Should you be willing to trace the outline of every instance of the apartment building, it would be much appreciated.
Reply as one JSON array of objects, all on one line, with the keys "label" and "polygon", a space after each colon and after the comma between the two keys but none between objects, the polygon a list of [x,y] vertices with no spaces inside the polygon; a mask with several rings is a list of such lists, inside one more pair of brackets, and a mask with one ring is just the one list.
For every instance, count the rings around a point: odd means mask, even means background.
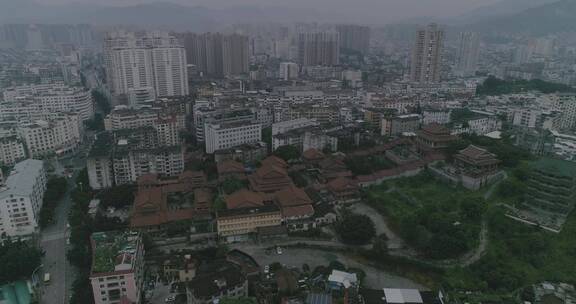
[{"label": "apartment building", "polygon": [[189,94],[186,53],[183,47],[176,38],[167,33],[157,32],[151,32],[140,34],[119,31],[107,33],[104,43],[104,61],[109,84],[114,94],[128,94],[134,89],[153,88],[156,96],[184,96]]},{"label": "apartment building", "polygon": [[94,189],[101,189],[111,187],[115,185],[130,184],[135,183],[139,177],[151,173],[155,173],[168,176],[174,176],[184,172],[184,151],[183,147],[179,145],[171,146],[165,146],[159,145],[157,141],[150,141],[149,138],[135,135],[131,137],[130,136],[106,133],[99,135],[89,155],[87,162],[87,167],[90,186]]},{"label": "apartment building", "polygon": [[426,125],[434,123],[441,124],[446,124],[450,123],[451,110],[447,108],[429,107],[424,107],[422,110],[422,125]]},{"label": "apartment building", "polygon": [[415,132],[420,128],[420,123],[421,119],[419,114],[408,114],[389,118],[382,119],[381,131],[381,135],[386,136],[398,136],[404,133],[408,133]]},{"label": "apartment building", "polygon": [[256,143],[262,141],[262,126],[258,124],[228,123],[226,124],[206,124],[206,153],[213,153],[216,151],[226,149],[246,144]]},{"label": "apartment building", "polygon": [[249,109],[216,109],[205,106],[203,107],[195,107],[194,116],[195,139],[200,142],[204,142],[206,137],[206,124],[227,124],[231,123],[244,124],[252,124],[255,120],[255,114]]},{"label": "apartment building", "polygon": [[[72,87],[59,83],[55,84],[41,84],[21,86],[9,88],[3,91],[4,101],[1,107],[6,106],[13,110],[20,109],[21,115],[26,114],[27,118],[34,114],[29,112],[78,112],[83,120],[88,120],[93,118],[94,114],[94,102],[91,93],[88,89],[81,87]],[[7,104],[13,104],[12,106]]]},{"label": "apartment building", "polygon": [[121,231],[111,231],[109,232],[99,232],[91,234],[92,256],[93,256],[91,270],[89,279],[90,279],[95,304],[113,304],[130,303],[137,304],[142,303],[141,298],[141,293],[144,282],[144,257],[145,253],[141,235],[137,232]]},{"label": "apartment building", "polygon": [[133,109],[122,109],[111,112],[105,119],[105,129],[108,131],[114,131],[128,129],[136,129],[148,127],[152,127],[155,131],[160,145],[171,146],[181,144],[180,131],[186,130],[186,116],[184,113],[164,114],[160,111],[149,109],[131,110]]},{"label": "apartment building", "polygon": [[10,135],[12,136],[0,137],[0,164],[12,166],[18,161],[22,160],[26,158],[26,154],[24,144],[16,135]]},{"label": "apartment building", "polygon": [[558,128],[562,130],[568,130],[576,126],[576,94],[558,94],[552,96],[553,108],[558,111],[562,112],[559,123]]},{"label": "apartment building", "polygon": [[297,37],[298,59],[298,63],[302,66],[334,66],[339,64],[340,50],[340,37],[338,32],[309,32],[307,33],[299,33]]},{"label": "apartment building", "polygon": [[28,159],[16,164],[10,175],[6,177],[5,183],[0,184],[0,239],[7,237],[26,237],[38,231],[38,218],[42,205],[47,179],[43,161],[38,160]]},{"label": "apartment building", "polygon": [[423,83],[432,83],[440,81],[442,54],[444,42],[445,32],[439,28],[437,24],[431,24],[426,27],[417,31],[415,42],[413,49],[410,74],[410,80],[414,82]]},{"label": "apartment building", "polygon": [[78,114],[70,113],[61,113],[58,115],[53,115],[45,120],[37,120],[33,122],[20,124],[17,131],[19,135],[25,143],[30,157],[40,157],[52,154],[61,155],[71,153],[77,149],[83,138],[83,124],[81,118]]},{"label": "apartment building", "polygon": [[314,120],[306,118],[301,118],[297,119],[278,122],[273,124],[272,127],[272,136],[288,132],[289,131],[301,128],[313,126],[318,126],[319,124]]}]

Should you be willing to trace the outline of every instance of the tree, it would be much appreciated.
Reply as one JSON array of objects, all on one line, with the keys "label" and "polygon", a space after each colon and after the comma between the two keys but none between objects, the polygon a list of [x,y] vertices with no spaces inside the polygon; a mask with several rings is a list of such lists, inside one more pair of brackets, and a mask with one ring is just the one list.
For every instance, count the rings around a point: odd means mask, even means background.
[{"label": "tree", "polygon": [[102,192],[99,196],[101,206],[104,208],[112,207],[119,208],[130,206],[134,203],[134,194],[136,190],[136,187],[132,185],[121,185],[119,186],[113,187]]},{"label": "tree", "polygon": [[31,246],[30,244],[20,241],[12,242],[11,240],[7,240],[0,244],[0,285],[29,277],[36,268],[40,265],[43,254],[39,248]]},{"label": "tree", "polygon": [[255,298],[251,297],[246,297],[234,298],[224,297],[218,302],[221,304],[257,304],[257,302]]},{"label": "tree", "polygon": [[231,194],[241,189],[245,188],[246,185],[245,182],[240,180],[236,178],[227,178],[222,184],[222,190],[223,190],[225,194]]},{"label": "tree", "polygon": [[272,128],[270,127],[266,128],[263,128],[262,131],[262,141],[266,143],[269,152],[272,147]]},{"label": "tree", "polygon": [[337,260],[335,260],[330,262],[328,267],[332,270],[346,271],[346,266],[344,264]]},{"label": "tree", "polygon": [[39,223],[40,227],[44,228],[53,223],[54,219],[55,210],[59,202],[65,194],[67,187],[67,183],[66,178],[62,177],[58,177],[52,176],[48,180],[43,200],[43,204],[40,212],[39,219]]},{"label": "tree", "polygon": [[379,234],[374,241],[372,248],[373,251],[377,254],[387,254],[388,252],[388,244],[387,246],[388,237],[384,234]]},{"label": "tree", "polygon": [[109,102],[106,96],[100,92],[93,89],[91,93],[95,103],[102,111],[105,115],[109,114],[111,110],[111,107]]},{"label": "tree", "polygon": [[224,210],[227,208],[226,203],[223,197],[222,196],[218,196],[214,201],[213,208],[215,210]]},{"label": "tree", "polygon": [[275,150],[273,154],[276,156],[281,158],[286,161],[292,160],[299,159],[301,155],[301,152],[298,147],[290,145],[284,145],[286,146],[282,146]]},{"label": "tree", "polygon": [[89,278],[89,274],[87,270],[81,270],[74,281],[72,285],[72,291],[70,301],[70,303],[81,303],[90,304],[94,303],[94,299],[90,282]]},{"label": "tree", "polygon": [[300,188],[304,188],[308,186],[308,182],[306,178],[302,175],[302,173],[294,171],[294,172],[289,173],[290,176],[296,186]]},{"label": "tree", "polygon": [[363,245],[369,243],[376,233],[375,226],[371,219],[367,215],[349,214],[345,214],[341,221],[337,223],[336,230],[344,243],[352,245]]},{"label": "tree", "polygon": [[479,197],[473,197],[475,198],[465,199],[461,204],[461,211],[465,218],[476,222],[480,220],[486,209],[486,205],[484,200]]}]

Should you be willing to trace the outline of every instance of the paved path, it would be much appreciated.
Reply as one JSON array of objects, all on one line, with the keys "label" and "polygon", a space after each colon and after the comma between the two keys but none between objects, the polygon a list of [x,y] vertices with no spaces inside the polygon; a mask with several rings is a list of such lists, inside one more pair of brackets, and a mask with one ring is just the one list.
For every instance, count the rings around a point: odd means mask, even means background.
[{"label": "paved path", "polygon": [[377,211],[368,205],[360,202],[355,204],[351,206],[350,210],[355,213],[364,215],[370,218],[374,222],[377,234],[378,235],[385,234],[388,239],[387,244],[388,249],[398,249],[407,247],[404,240],[398,236],[395,232],[391,230],[386,222],[385,218]]},{"label": "paved path", "polygon": [[301,270],[303,264],[308,264],[312,270],[317,266],[326,266],[331,262],[336,260],[352,268],[359,268],[365,271],[366,275],[365,284],[366,287],[375,289],[388,288],[412,288],[425,289],[427,288],[409,279],[383,271],[368,265],[362,264],[345,254],[338,252],[329,252],[318,249],[298,248],[282,248],[283,253],[279,255],[274,251],[269,255],[265,253],[265,248],[273,245],[267,244],[262,245],[246,243],[240,243],[229,246],[242,251],[250,255],[260,263],[261,267],[277,262],[288,266],[300,268]]}]

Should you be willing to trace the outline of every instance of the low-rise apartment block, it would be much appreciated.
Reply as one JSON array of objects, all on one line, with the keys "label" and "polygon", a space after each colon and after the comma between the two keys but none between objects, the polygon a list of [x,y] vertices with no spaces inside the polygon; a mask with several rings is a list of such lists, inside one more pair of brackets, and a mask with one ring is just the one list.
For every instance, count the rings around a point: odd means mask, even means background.
[{"label": "low-rise apartment block", "polygon": [[83,134],[83,124],[81,118],[78,114],[70,113],[60,113],[62,114],[52,116],[45,120],[38,120],[33,122],[20,124],[18,127],[18,133],[25,143],[28,150],[28,154],[32,157],[40,157],[53,154],[60,155],[71,153],[77,149],[82,140]]},{"label": "low-rise apartment block", "polygon": [[93,233],[91,237],[92,253],[92,264],[90,278],[95,304],[121,304],[126,303],[137,304],[141,303],[141,293],[144,282],[144,249],[141,236],[138,232],[118,231],[113,231],[109,232],[103,232]]},{"label": "low-rise apartment block", "polygon": [[72,87],[62,84],[38,84],[36,85],[29,85],[9,88],[5,90],[3,94],[4,98],[4,103],[18,103],[22,101],[28,101],[35,105],[32,109],[41,110],[51,112],[75,112],[79,114],[82,120],[88,120],[94,117],[94,102],[91,93],[88,89],[81,87]]},{"label": "low-rise apartment block", "polygon": [[7,165],[11,166],[15,164],[16,162],[26,158],[26,154],[24,145],[22,141],[15,135],[11,135],[13,136],[0,137],[0,164]]},{"label": "low-rise apartment block", "polygon": [[37,160],[29,159],[16,164],[10,175],[6,177],[5,183],[0,184],[0,238],[11,237],[26,237],[36,232],[38,227],[38,218],[40,210],[42,206],[47,179],[43,161]]},{"label": "low-rise apartment block", "polygon": [[218,150],[227,149],[245,144],[256,143],[262,141],[262,129],[260,124],[226,123],[228,124],[206,124],[205,128],[206,142],[206,152],[211,154]]},{"label": "low-rise apartment block", "polygon": [[146,174],[153,173],[169,176],[174,176],[184,172],[184,151],[182,146],[163,146],[156,144],[152,141],[142,141],[142,138],[133,137],[129,138],[116,137],[112,134],[108,133],[102,133],[95,143],[87,161],[87,166],[90,185],[93,189],[101,189],[118,185],[135,183],[138,178]]}]

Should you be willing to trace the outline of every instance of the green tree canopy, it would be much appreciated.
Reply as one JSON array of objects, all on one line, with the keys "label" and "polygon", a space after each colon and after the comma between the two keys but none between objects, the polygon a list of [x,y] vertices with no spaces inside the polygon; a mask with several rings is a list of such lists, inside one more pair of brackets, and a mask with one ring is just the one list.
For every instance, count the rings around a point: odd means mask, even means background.
[{"label": "green tree canopy", "polygon": [[369,243],[376,234],[375,226],[371,219],[365,215],[351,214],[346,214],[342,219],[337,225],[336,229],[341,238],[344,243],[354,245],[363,245]]},{"label": "green tree canopy", "polygon": [[287,146],[282,146],[275,150],[273,154],[276,156],[281,158],[286,161],[297,159],[299,159],[301,155],[301,152],[299,148],[295,146],[289,145],[285,145]]},{"label": "green tree canopy", "polygon": [[19,241],[14,242],[7,240],[0,244],[0,285],[22,279],[27,279],[37,267],[41,264],[42,252],[39,248],[34,247],[27,243]]}]

